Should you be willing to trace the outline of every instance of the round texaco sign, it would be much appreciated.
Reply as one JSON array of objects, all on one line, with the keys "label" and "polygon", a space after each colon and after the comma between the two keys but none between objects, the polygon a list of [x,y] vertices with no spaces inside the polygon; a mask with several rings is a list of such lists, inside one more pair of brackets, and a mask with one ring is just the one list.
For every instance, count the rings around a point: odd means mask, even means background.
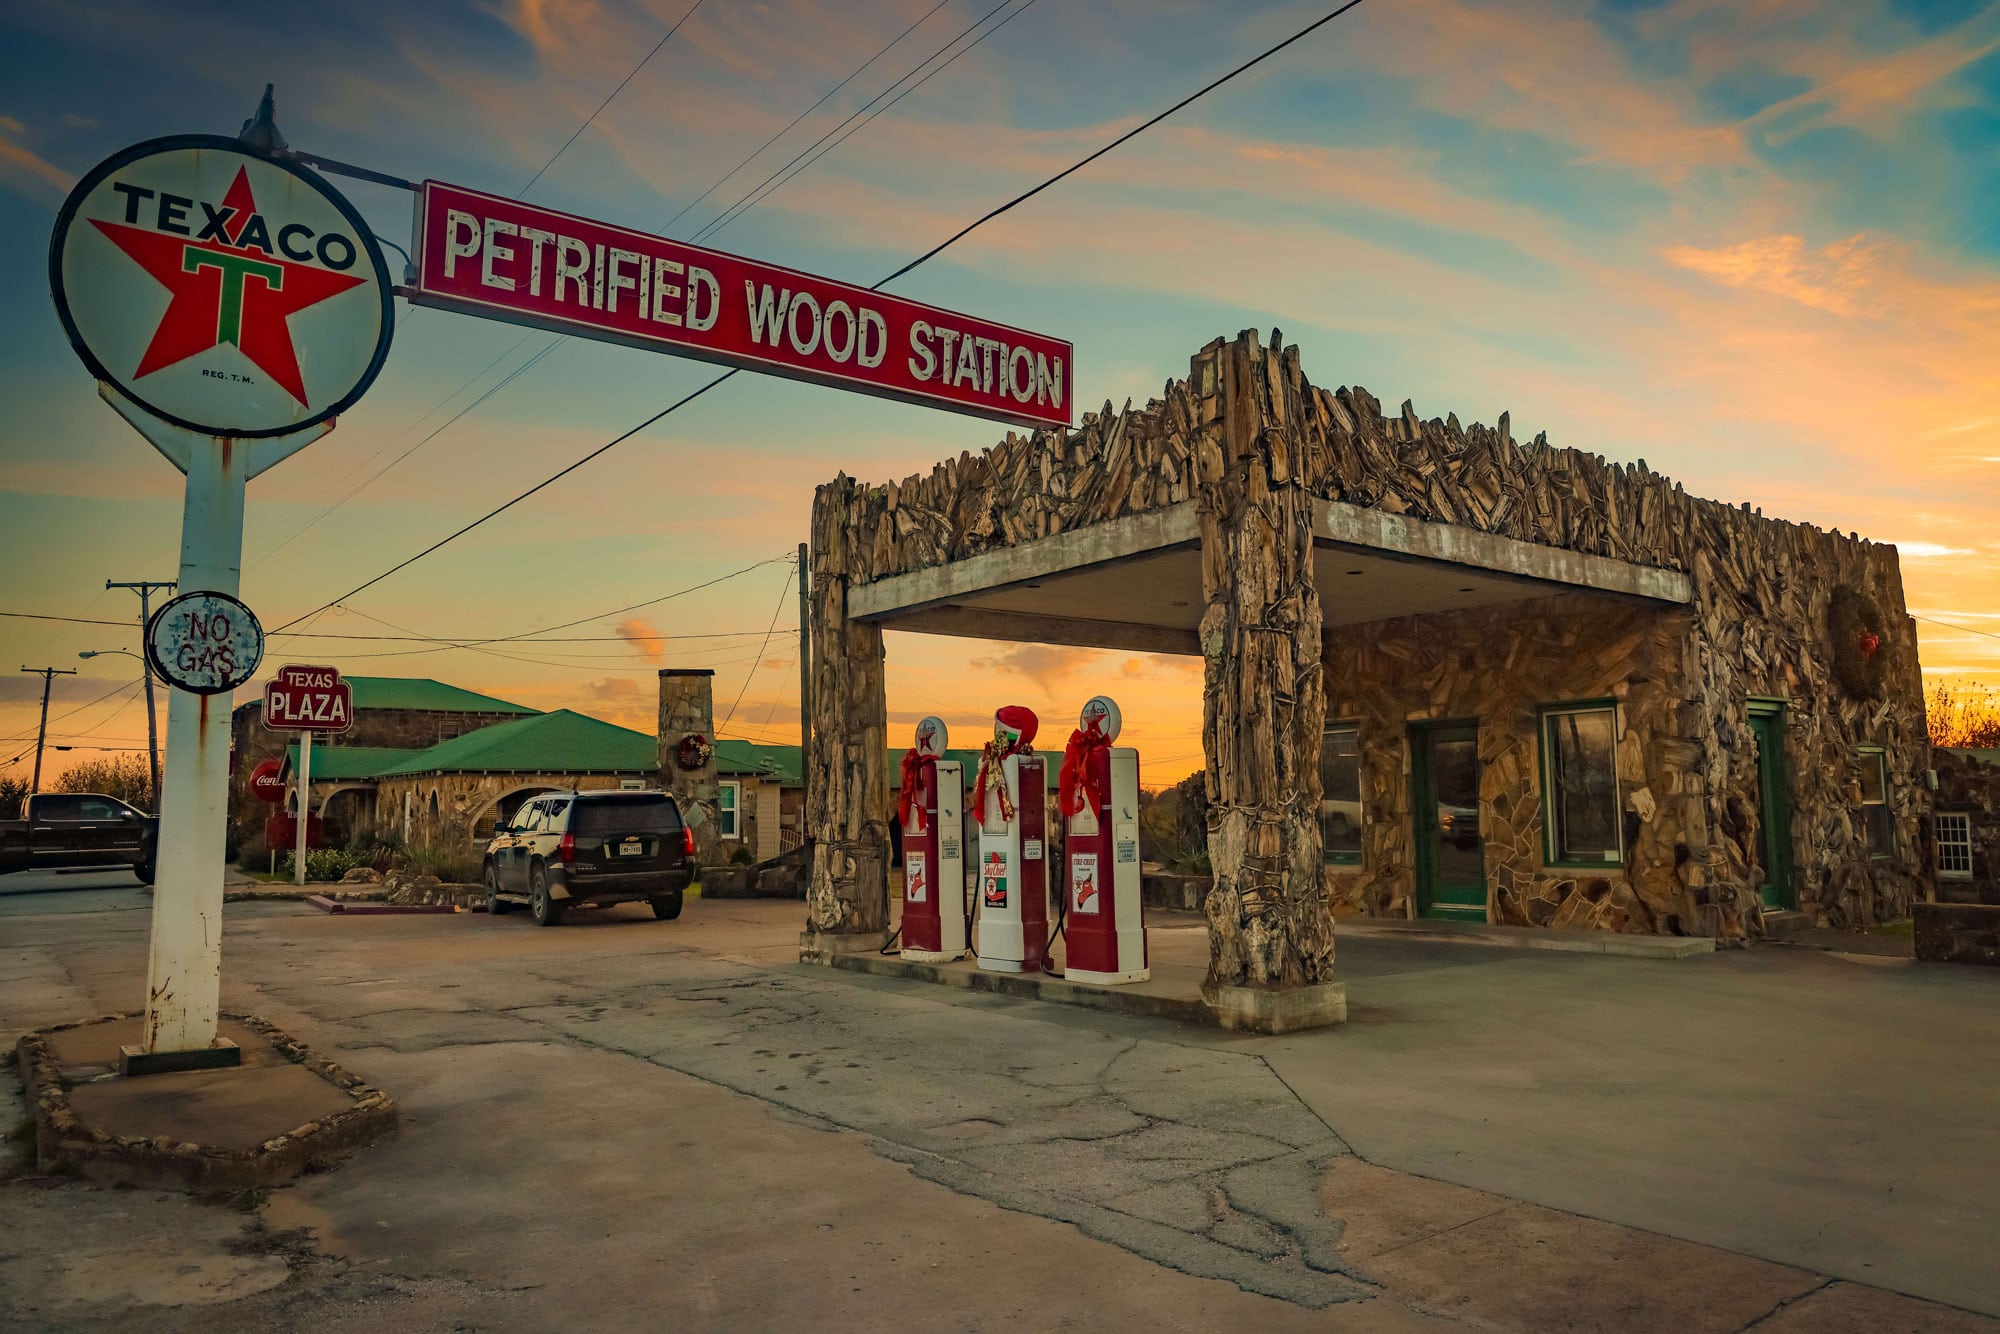
[{"label": "round texaco sign", "polygon": [[315,172],[250,151],[235,140],[211,136],[174,136],[132,146],[101,163],[80,180],[61,209],[51,243],[50,280],[57,311],[76,351],[93,373],[156,417],[194,431],[237,438],[284,435],[344,412],[369,387],[387,354],[392,327],[391,282],[380,252],[359,213]]},{"label": "round texaco sign", "polygon": [[249,680],[261,663],[266,638],[258,619],[244,603],[228,594],[198,590],[176,597],[162,606],[147,624],[145,649],[155,672],[173,686],[199,695],[229,693]]}]

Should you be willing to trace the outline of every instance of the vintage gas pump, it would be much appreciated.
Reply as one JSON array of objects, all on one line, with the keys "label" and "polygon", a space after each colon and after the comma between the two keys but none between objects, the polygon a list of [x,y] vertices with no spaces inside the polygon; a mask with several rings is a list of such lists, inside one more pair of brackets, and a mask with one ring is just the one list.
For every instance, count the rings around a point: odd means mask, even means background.
[{"label": "vintage gas pump", "polygon": [[1066,822],[1065,978],[1098,985],[1145,981],[1150,975],[1144,921],[1138,824],[1138,755],[1134,748],[1112,746],[1121,729],[1122,715],[1114,700],[1102,695],[1087,701],[1065,751],[1060,777],[1058,808]]},{"label": "vintage gas pump", "polygon": [[1044,851],[1046,792],[1043,759],[1031,751],[1039,720],[1028,708],[1009,705],[996,712],[995,736],[983,749],[975,782],[974,808],[979,818],[979,862],[976,897],[979,920],[976,962],[984,969],[1008,972],[1038,971],[1046,958],[1048,945],[1046,857]]},{"label": "vintage gas pump", "polygon": [[902,957],[921,962],[950,962],[961,958],[967,950],[961,815],[963,780],[960,762],[945,759],[949,733],[943,721],[933,715],[918,722],[914,744],[903,759],[898,814],[903,827],[904,882],[901,924]]}]

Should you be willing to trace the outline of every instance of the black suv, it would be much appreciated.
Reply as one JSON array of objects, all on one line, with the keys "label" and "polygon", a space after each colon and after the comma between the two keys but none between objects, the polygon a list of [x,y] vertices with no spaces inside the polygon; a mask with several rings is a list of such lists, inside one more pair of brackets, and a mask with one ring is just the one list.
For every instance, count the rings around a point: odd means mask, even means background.
[{"label": "black suv", "polygon": [[483,872],[489,911],[498,915],[525,903],[538,926],[558,926],[570,905],[648,901],[659,919],[676,919],[682,911],[684,891],[694,878],[694,839],[673,797],[662,791],[549,792],[524,801],[508,824],[500,826],[485,851]]}]

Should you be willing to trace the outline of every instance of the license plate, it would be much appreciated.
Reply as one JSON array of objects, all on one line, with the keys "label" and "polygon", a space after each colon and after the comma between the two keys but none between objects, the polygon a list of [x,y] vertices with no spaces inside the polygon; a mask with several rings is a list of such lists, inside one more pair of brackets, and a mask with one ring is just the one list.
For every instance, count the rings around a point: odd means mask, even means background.
[{"label": "license plate", "polygon": [[619,848],[619,855],[624,856],[638,856],[643,855],[643,844],[635,837],[624,841]]}]

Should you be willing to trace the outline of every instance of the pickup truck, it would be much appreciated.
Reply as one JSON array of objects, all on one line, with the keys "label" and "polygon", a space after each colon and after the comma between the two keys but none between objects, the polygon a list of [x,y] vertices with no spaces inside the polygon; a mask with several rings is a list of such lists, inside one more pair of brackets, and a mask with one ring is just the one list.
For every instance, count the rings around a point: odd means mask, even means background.
[{"label": "pickup truck", "polygon": [[0,821],[0,874],[35,869],[131,865],[141,884],[153,883],[158,826],[158,819],[111,797],[98,794],[42,793],[25,799],[25,819]]}]

